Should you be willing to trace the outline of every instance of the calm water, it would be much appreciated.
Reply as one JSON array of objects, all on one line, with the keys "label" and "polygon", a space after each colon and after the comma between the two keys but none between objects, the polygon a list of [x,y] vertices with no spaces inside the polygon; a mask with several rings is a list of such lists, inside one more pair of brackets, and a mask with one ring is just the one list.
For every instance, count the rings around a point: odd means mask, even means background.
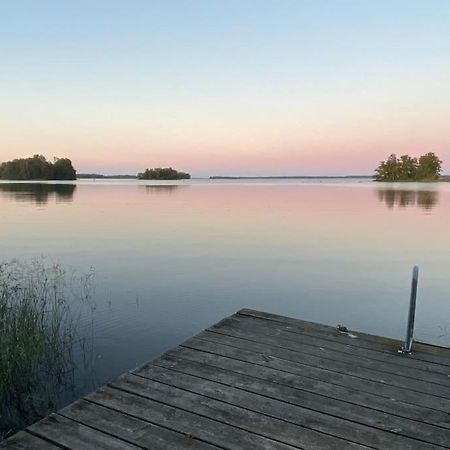
[{"label": "calm water", "polygon": [[363,181],[314,180],[310,181],[192,181],[174,185],[127,181],[78,182],[74,184],[0,184],[0,237],[1,259],[30,258],[46,255],[62,263],[83,270],[92,266],[96,273],[95,341],[97,354],[97,382],[101,384],[136,365],[154,357],[196,332],[243,307],[253,308],[333,325],[340,323],[357,330],[402,338],[406,320],[411,270],[414,263],[421,267],[417,315],[417,336],[423,340],[450,345],[450,184],[386,185]]}]

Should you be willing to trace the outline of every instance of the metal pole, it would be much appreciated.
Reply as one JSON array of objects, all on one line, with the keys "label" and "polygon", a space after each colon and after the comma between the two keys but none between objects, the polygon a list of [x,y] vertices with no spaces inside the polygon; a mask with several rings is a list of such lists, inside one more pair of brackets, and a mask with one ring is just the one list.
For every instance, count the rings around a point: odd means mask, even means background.
[{"label": "metal pole", "polygon": [[413,341],[414,329],[415,316],[416,304],[417,290],[419,269],[418,266],[414,266],[413,268],[411,290],[408,320],[406,333],[405,344],[401,351],[404,353],[411,353]]}]

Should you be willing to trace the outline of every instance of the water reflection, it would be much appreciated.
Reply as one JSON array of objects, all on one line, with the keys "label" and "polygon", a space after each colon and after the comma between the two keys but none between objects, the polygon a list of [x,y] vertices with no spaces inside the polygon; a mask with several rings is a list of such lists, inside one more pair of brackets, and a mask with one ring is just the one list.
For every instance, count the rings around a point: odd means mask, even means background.
[{"label": "water reflection", "polygon": [[147,193],[150,194],[173,194],[175,190],[176,190],[181,187],[178,185],[146,185],[145,188]]},{"label": "water reflection", "polygon": [[5,197],[20,202],[34,202],[37,204],[47,204],[51,198],[55,198],[57,202],[72,202],[76,188],[76,184],[58,184],[36,183],[0,183],[0,194]]},{"label": "water reflection", "polygon": [[[409,296],[410,267],[418,263],[425,273],[420,284],[422,304],[417,332],[420,339],[448,345],[448,338],[438,327],[449,327],[448,277],[450,238],[448,227],[450,216],[450,184],[419,185],[428,190],[436,189],[440,206],[435,206],[431,215],[424,214],[422,194],[414,192],[415,206],[397,210],[401,195],[394,192],[393,210],[388,208],[385,197],[392,198],[392,189],[417,191],[420,186],[346,182],[249,181],[229,182],[193,181],[174,187],[175,183],[99,180],[95,182],[80,181],[69,214],[65,205],[51,205],[47,208],[11,201],[0,194],[0,246],[2,257],[13,258],[47,254],[83,272],[87,266],[95,266],[99,274],[96,289],[97,308],[94,313],[95,370],[98,383],[103,384],[136,366],[157,356],[192,335],[244,307],[248,307],[332,325],[342,323],[350,328],[403,339],[403,327]],[[377,188],[383,189],[383,205],[379,203]]]},{"label": "water reflection", "polygon": [[382,188],[377,190],[379,201],[385,203],[387,207],[391,209],[396,206],[400,208],[411,207],[419,207],[425,210],[429,211],[439,203],[439,192],[436,190],[412,190],[402,189]]}]

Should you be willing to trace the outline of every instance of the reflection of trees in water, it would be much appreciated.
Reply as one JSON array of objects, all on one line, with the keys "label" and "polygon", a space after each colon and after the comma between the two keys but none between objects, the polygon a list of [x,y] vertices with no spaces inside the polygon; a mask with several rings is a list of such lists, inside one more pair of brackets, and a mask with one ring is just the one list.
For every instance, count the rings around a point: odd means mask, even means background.
[{"label": "reflection of trees in water", "polygon": [[34,202],[40,204],[47,204],[51,197],[55,197],[57,201],[64,202],[69,202],[73,200],[73,196],[76,189],[76,184],[58,184],[36,183],[0,183],[0,194],[18,201],[29,202]]},{"label": "reflection of trees in water", "polygon": [[388,208],[392,208],[395,206],[402,208],[410,206],[414,207],[414,206],[422,208],[426,210],[430,210],[439,203],[439,192],[436,190],[417,190],[395,189],[383,188],[385,189],[377,189],[378,198],[381,202],[385,203]]},{"label": "reflection of trees in water", "polygon": [[181,186],[177,185],[164,185],[160,184],[162,185],[146,185],[145,188],[147,193],[152,194],[171,194]]}]

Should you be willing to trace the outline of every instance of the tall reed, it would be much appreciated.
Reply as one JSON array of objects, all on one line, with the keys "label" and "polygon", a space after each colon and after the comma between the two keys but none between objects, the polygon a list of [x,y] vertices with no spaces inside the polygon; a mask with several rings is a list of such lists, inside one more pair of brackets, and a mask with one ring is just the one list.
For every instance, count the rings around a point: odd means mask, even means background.
[{"label": "tall reed", "polygon": [[13,260],[0,263],[0,439],[46,415],[56,407],[61,393],[74,388],[74,376],[77,364],[74,353],[78,345],[84,353],[86,349],[86,337],[82,335],[80,328],[80,314],[83,306],[93,307],[92,298],[93,274],[92,270],[82,275],[67,271],[63,266],[43,258],[28,262]]}]

